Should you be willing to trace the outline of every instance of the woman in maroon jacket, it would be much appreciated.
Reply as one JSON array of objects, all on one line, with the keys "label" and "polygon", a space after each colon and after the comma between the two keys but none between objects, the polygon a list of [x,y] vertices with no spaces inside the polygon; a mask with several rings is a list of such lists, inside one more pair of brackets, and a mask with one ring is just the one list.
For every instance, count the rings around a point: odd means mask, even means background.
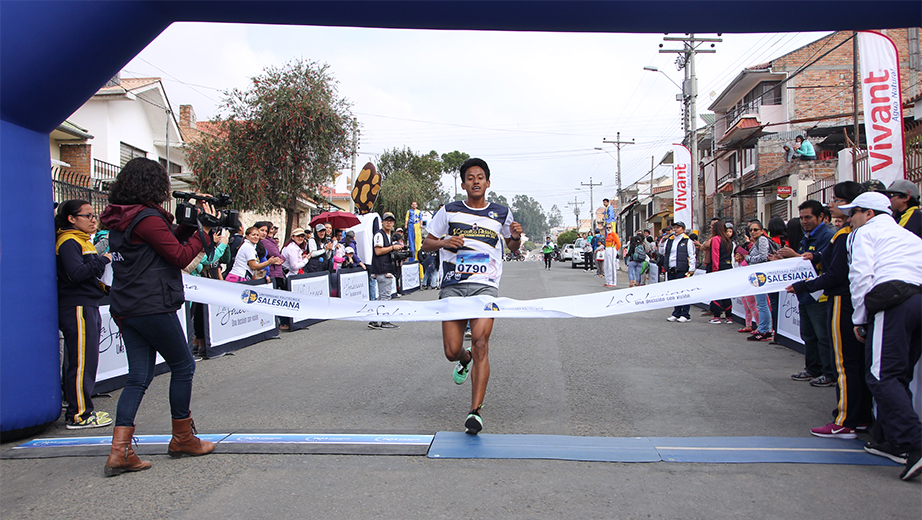
[{"label": "woman in maroon jacket", "polygon": [[[211,247],[210,227],[173,226],[173,216],[160,205],[169,195],[170,181],[165,169],[156,162],[145,158],[134,158],[125,165],[110,188],[110,204],[102,214],[102,220],[110,230],[110,247],[114,277],[110,295],[110,312],[117,320],[127,354],[129,373],[118,403],[111,451],[105,467],[106,477],[150,468],[152,463],[140,460],[131,447],[138,407],[154,375],[155,359],[158,352],[171,368],[170,398],[173,433],[167,452],[172,457],[208,454],[214,449],[214,444],[195,437],[190,408],[192,382],[195,364],[176,312],[185,303],[181,271],[205,247]],[[212,215],[214,211],[207,203],[201,203],[203,211]]]}]

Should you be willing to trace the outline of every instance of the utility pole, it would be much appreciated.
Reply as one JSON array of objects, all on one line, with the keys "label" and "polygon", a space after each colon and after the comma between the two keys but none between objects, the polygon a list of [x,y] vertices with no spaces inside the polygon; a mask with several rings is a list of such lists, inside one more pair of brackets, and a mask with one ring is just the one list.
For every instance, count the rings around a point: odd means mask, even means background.
[{"label": "utility pole", "polygon": [[593,186],[602,186],[602,183],[597,183],[593,184],[591,176],[589,184],[581,183],[581,186],[586,186],[590,187],[590,195],[591,217],[591,227],[590,232],[594,234],[596,227],[596,222],[595,218],[596,214],[594,203],[593,192]]},{"label": "utility pole", "polygon": [[[722,38],[696,38],[694,33],[686,33],[686,37],[664,37],[664,41],[679,41],[683,42],[682,50],[662,49],[663,45],[661,43],[659,53],[673,53],[680,54],[676,60],[676,65],[679,70],[685,69],[685,80],[683,84],[683,94],[686,110],[686,130],[688,147],[690,151],[693,186],[693,209],[697,199],[698,212],[693,212],[693,229],[698,230],[697,222],[706,222],[704,198],[699,189],[699,175],[696,124],[696,117],[697,79],[695,73],[695,57],[697,53],[715,53],[713,42],[722,42]],[[698,49],[701,43],[711,42],[712,49]]]},{"label": "utility pole", "polygon": [[352,165],[351,174],[347,188],[347,192],[350,192],[349,203],[349,213],[355,213],[355,203],[351,195],[351,191],[354,187],[355,182],[356,170],[357,149],[358,145],[358,123],[357,118],[353,118],[353,137],[352,160]]},{"label": "utility pole", "polygon": [[580,223],[579,218],[579,206],[585,202],[578,201],[577,197],[574,195],[574,201],[567,203],[567,207],[568,206],[572,205],[574,209],[574,213],[576,220],[576,230],[579,234]]},{"label": "utility pole", "polygon": [[617,169],[615,179],[616,196],[618,201],[618,209],[620,209],[622,203],[621,198],[621,167],[620,150],[623,145],[636,144],[633,139],[629,142],[620,140],[620,132],[617,132],[615,141],[611,141],[603,138],[603,144],[615,144],[617,147]]},{"label": "utility pole", "polygon": [[857,30],[852,32],[853,46],[853,98],[854,120],[854,143],[852,149],[852,180],[857,182],[857,161],[859,149],[860,137],[860,131],[858,115],[858,107],[860,91],[859,84],[858,57],[859,50]]}]

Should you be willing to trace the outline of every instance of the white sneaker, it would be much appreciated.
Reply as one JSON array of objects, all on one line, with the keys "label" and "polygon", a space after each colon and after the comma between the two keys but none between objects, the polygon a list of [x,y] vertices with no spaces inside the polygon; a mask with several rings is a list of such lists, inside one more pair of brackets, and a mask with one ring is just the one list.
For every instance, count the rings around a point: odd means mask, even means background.
[{"label": "white sneaker", "polygon": [[683,323],[690,321],[690,319],[683,316],[684,317],[679,317],[677,320],[678,322]]},{"label": "white sneaker", "polygon": [[666,321],[673,322],[677,321],[677,317],[673,316],[671,316],[666,319],[668,320]]}]

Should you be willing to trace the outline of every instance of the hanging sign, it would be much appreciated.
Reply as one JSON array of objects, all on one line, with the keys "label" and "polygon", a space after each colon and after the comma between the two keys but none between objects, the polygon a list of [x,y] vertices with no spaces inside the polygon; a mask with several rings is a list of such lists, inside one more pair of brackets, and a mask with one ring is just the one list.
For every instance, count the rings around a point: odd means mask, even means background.
[{"label": "hanging sign", "polygon": [[901,91],[897,48],[890,38],[877,32],[861,31],[858,35],[860,73],[866,137],[869,151],[869,162],[872,178],[880,180],[888,187],[895,180],[905,178],[902,109]]}]

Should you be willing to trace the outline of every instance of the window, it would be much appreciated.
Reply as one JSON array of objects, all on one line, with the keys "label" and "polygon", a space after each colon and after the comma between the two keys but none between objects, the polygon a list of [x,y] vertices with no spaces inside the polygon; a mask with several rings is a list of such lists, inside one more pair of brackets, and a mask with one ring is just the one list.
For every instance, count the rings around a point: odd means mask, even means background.
[{"label": "window", "polygon": [[139,157],[147,157],[147,153],[145,151],[122,142],[120,145],[120,167],[124,167],[127,162],[134,158]]},{"label": "window", "polygon": [[729,156],[728,161],[728,168],[729,174],[735,177],[737,174],[738,169],[737,166],[737,156],[735,152]]},{"label": "window", "polygon": [[742,150],[742,167],[744,171],[751,166],[755,164],[756,157],[755,152],[755,148],[748,148]]},{"label": "window", "polygon": [[779,105],[782,103],[780,81],[773,81],[771,82],[762,82],[756,90],[760,90],[761,100],[761,105]]},{"label": "window", "polygon": [[159,162],[169,174],[176,174],[181,173],[181,166],[171,161],[169,163],[163,158],[159,158]]}]

